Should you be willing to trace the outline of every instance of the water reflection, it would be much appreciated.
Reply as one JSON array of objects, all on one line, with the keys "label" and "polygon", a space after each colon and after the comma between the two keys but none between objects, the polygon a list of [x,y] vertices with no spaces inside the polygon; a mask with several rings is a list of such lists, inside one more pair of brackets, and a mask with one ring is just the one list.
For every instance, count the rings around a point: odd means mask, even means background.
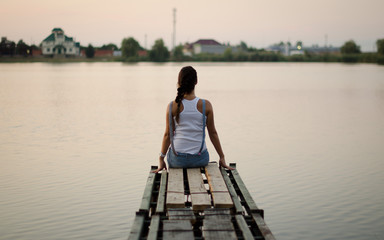
[{"label": "water reflection", "polygon": [[[134,214],[138,207],[150,165],[155,164],[165,124],[165,107],[175,95],[175,86],[180,64],[142,64],[128,65],[117,63],[37,64],[0,64],[0,137],[1,141],[0,208],[2,215],[0,222],[0,239],[126,239]],[[278,239],[381,239],[384,235],[381,224],[384,217],[383,174],[384,106],[384,68],[374,65],[317,64],[200,63],[194,65],[198,72],[199,82],[195,93],[212,101],[215,111],[216,123],[228,162],[237,162],[239,171],[260,208],[265,208],[267,222]],[[214,158],[213,146],[209,143]]]}]

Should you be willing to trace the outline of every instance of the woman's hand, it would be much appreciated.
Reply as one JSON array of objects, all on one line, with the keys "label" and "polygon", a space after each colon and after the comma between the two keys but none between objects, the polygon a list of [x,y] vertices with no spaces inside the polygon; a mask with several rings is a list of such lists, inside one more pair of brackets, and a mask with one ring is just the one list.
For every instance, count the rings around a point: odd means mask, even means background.
[{"label": "woman's hand", "polygon": [[225,157],[220,157],[219,162],[219,166],[222,167],[226,168],[230,170],[234,170],[234,168],[228,166],[225,161]]},{"label": "woman's hand", "polygon": [[167,168],[166,164],[164,160],[164,157],[159,157],[159,164],[158,169],[157,169],[151,172],[156,173],[157,173],[162,170],[164,169],[167,170]]}]

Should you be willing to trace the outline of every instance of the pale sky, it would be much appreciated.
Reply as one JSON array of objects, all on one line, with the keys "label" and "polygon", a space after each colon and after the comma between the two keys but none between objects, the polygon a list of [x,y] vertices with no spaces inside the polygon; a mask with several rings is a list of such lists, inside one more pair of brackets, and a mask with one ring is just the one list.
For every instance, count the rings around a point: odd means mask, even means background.
[{"label": "pale sky", "polygon": [[229,43],[234,46],[243,41],[252,47],[261,48],[282,41],[290,41],[294,44],[300,39],[306,47],[315,44],[323,46],[327,35],[329,45],[340,46],[346,41],[353,39],[365,51],[376,51],[375,44],[376,40],[384,37],[384,0],[230,0],[197,0],[193,1],[177,0],[68,0],[61,1],[53,0],[0,0],[0,35],[16,42],[21,38],[28,44],[40,44],[42,40],[50,34],[52,29],[56,27],[62,28],[67,36],[75,38],[80,44],[85,46],[90,43],[96,46],[111,43],[120,46],[122,39],[126,37],[133,37],[144,47],[151,48],[156,39],[162,38],[169,49],[172,45],[173,19],[173,8],[177,8],[176,19],[176,43],[193,42],[201,38],[212,38],[221,43]]}]

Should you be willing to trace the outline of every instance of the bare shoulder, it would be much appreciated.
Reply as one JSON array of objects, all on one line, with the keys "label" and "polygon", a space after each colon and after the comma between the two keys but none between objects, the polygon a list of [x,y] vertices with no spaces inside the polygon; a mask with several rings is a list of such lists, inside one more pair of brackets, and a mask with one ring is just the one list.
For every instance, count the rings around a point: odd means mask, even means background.
[{"label": "bare shoulder", "polygon": [[205,100],[206,105],[206,109],[207,113],[212,111],[213,107],[212,109],[212,105],[210,101],[206,99],[199,99],[197,106],[198,109],[201,113],[202,111],[203,101],[201,100]]},{"label": "bare shoulder", "polygon": [[[167,110],[168,113],[169,111],[170,105],[172,102],[172,114],[175,115],[176,115],[178,107],[178,102],[177,104],[175,100],[171,101],[168,105]],[[183,106],[183,105],[181,102],[180,108],[180,112],[184,109]]]}]

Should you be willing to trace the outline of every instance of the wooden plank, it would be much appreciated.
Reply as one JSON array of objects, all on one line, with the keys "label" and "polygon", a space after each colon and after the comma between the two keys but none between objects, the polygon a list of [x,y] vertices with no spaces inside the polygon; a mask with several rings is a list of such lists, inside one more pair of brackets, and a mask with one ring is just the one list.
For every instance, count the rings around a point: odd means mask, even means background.
[{"label": "wooden plank", "polygon": [[211,215],[230,215],[231,213],[230,209],[220,208],[222,209],[213,208],[209,208],[204,211],[204,215],[206,216]]},{"label": "wooden plank", "polygon": [[258,213],[252,213],[252,217],[255,221],[261,233],[265,240],[275,240],[275,238],[269,228],[266,224],[262,216]]},{"label": "wooden plank", "polygon": [[153,215],[151,219],[151,222],[149,228],[150,228],[149,231],[148,235],[147,240],[156,240],[158,235],[160,220],[160,215]]},{"label": "wooden plank", "polygon": [[[260,210],[259,209],[254,201],[252,197],[241,178],[236,168],[235,170],[231,170],[232,175],[235,181],[238,186],[240,191],[243,196],[247,206],[248,206],[252,213],[253,210],[254,211]],[[237,165],[233,164],[230,164],[231,167],[235,167]]]},{"label": "wooden plank", "polygon": [[156,213],[160,214],[164,213],[165,198],[167,183],[167,173],[166,171],[162,171],[161,175],[161,179],[160,184],[158,198],[157,202]]},{"label": "wooden plank", "polygon": [[204,220],[209,220],[213,219],[214,221],[217,220],[226,220],[230,222],[232,218],[231,214],[230,209],[223,209],[225,208],[220,209],[214,208],[209,208],[211,209],[206,209],[204,212]]},{"label": "wooden plank", "polygon": [[247,240],[254,240],[254,239],[253,235],[248,226],[248,225],[245,220],[243,216],[244,215],[238,214],[234,216],[235,217],[237,224],[242,233],[244,239]]},{"label": "wooden plank", "polygon": [[209,163],[205,168],[206,174],[210,188],[214,205],[214,207],[219,208],[229,208],[233,207],[233,203],[227,187],[222,175],[216,163]]},{"label": "wooden plank", "polygon": [[241,203],[233,185],[225,169],[223,168],[220,169],[224,180],[226,184],[230,195],[234,204],[236,214],[237,213],[243,213],[244,211],[242,207]]},{"label": "wooden plank", "polygon": [[187,169],[188,181],[191,196],[192,208],[195,211],[199,210],[203,210],[211,206],[211,201],[208,193],[205,187],[200,168],[189,168],[191,169]]},{"label": "wooden plank", "polygon": [[152,166],[151,169],[151,171],[148,176],[145,189],[143,195],[140,208],[139,207],[139,211],[149,211],[152,197],[152,193],[155,181],[155,179],[156,173],[153,173],[152,171],[157,169],[157,166]]},{"label": "wooden plank", "polygon": [[133,223],[132,226],[130,234],[128,238],[128,240],[139,240],[143,231],[144,222],[145,218],[145,216],[144,214],[140,212],[136,212],[136,215]]},{"label": "wooden plank", "polygon": [[183,169],[181,168],[170,168],[169,171],[168,176],[167,197],[166,204],[167,208],[181,208],[185,207],[184,187],[183,176]]},{"label": "wooden plank", "polygon": [[212,218],[213,219],[204,219],[203,222],[202,232],[205,240],[213,240],[232,239],[237,239],[236,233],[233,225],[231,221],[229,220],[216,219]]},{"label": "wooden plank", "polygon": [[166,220],[164,221],[163,222],[163,239],[170,240],[181,240],[179,239],[188,240],[193,240],[194,236],[191,222],[188,220]]},{"label": "wooden plank", "polygon": [[170,208],[172,209],[168,209],[168,219],[171,220],[190,220],[193,225],[196,221],[196,217],[193,210],[189,208]]}]

